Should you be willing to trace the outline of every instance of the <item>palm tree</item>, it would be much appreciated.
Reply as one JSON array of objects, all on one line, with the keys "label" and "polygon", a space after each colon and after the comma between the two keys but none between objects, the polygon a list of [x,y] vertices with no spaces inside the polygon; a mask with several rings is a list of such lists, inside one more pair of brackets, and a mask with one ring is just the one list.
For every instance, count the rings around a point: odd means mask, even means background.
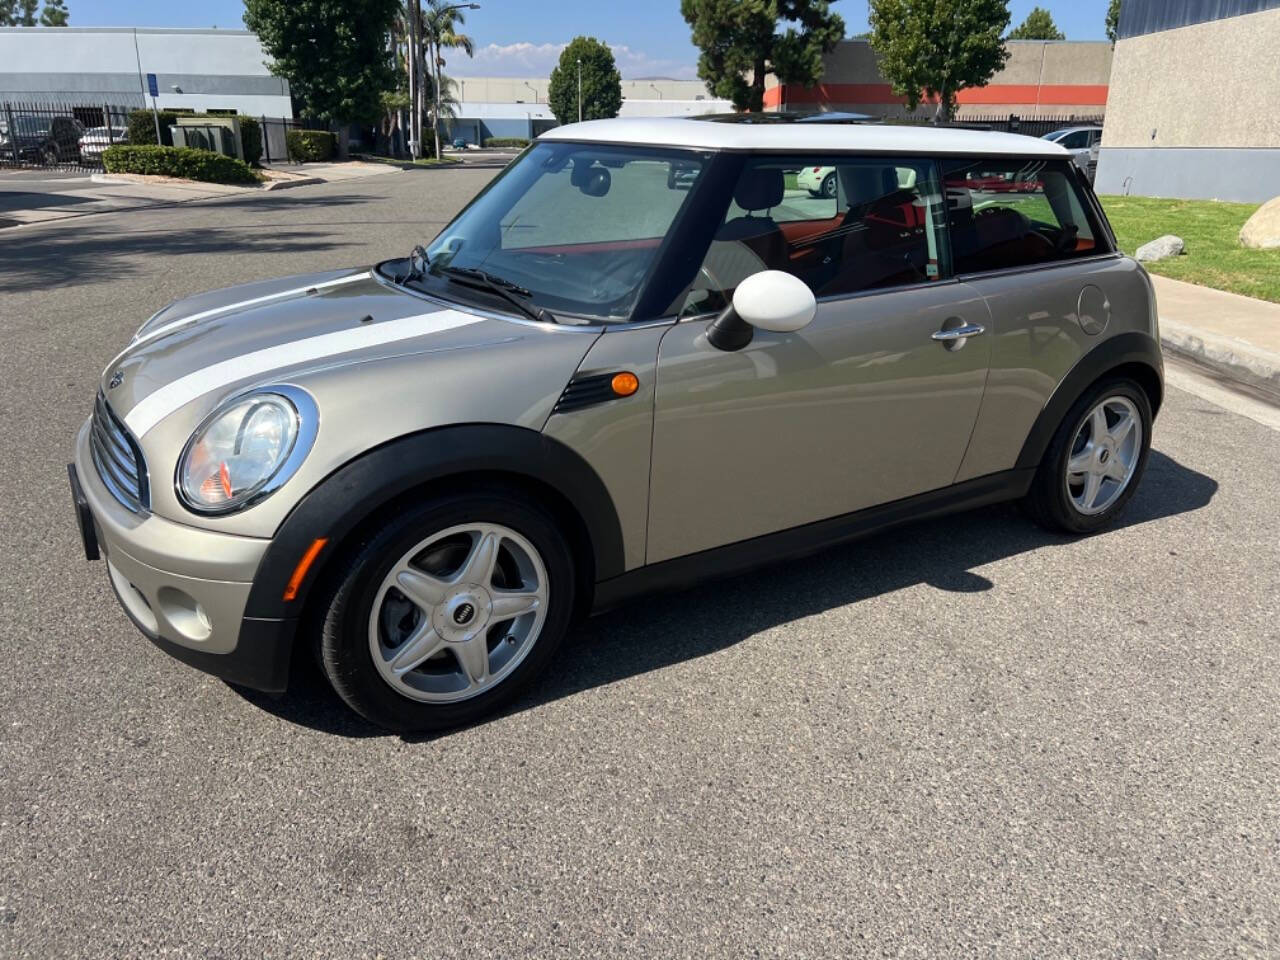
[{"label": "palm tree", "polygon": [[[433,117],[433,121],[451,121],[457,119],[459,109],[461,105],[456,96],[456,82],[441,71],[437,71],[437,81],[440,85],[439,94],[439,118]],[[435,92],[434,83],[428,90],[434,101]]]},{"label": "palm tree", "polygon": [[[439,88],[441,94],[440,111],[444,115],[444,99],[450,88],[443,83],[441,69],[446,62],[441,51],[448,49],[462,49],[469,58],[475,53],[472,38],[456,29],[466,21],[463,12],[452,5],[449,0],[427,0],[425,9],[421,8],[421,38],[431,65],[434,86]],[[435,156],[440,157],[440,117],[435,116],[435,107],[432,111],[432,123],[435,139]]]}]

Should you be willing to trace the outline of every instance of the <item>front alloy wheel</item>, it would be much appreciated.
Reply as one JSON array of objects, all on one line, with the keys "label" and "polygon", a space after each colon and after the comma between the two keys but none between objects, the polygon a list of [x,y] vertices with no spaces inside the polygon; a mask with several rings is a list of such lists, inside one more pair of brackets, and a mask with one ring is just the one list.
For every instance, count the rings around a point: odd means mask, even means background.
[{"label": "front alloy wheel", "polygon": [[324,618],[319,640],[322,669],[341,698],[370,721],[398,732],[419,732],[466,724],[498,708],[546,665],[568,628],[574,606],[573,558],[556,519],[539,505],[505,489],[436,497],[390,516],[326,576],[326,591],[316,603]]},{"label": "front alloy wheel", "polygon": [[500,524],[461,524],[429,536],[406,552],[384,579],[369,615],[369,647],[375,664],[386,683],[405,697],[430,703],[450,703],[476,696],[500,683],[513,672],[536,643],[545,619],[548,595],[547,572],[537,549],[519,533]]}]

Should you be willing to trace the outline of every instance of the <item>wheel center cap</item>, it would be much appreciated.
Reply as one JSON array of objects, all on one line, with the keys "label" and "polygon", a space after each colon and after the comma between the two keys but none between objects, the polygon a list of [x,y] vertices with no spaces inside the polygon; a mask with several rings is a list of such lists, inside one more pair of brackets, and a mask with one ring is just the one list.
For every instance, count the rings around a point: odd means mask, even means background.
[{"label": "wheel center cap", "polygon": [[1099,456],[1099,462],[1104,465],[1109,460],[1110,454],[1108,450],[1104,448],[1100,451]]},{"label": "wheel center cap", "polygon": [[464,642],[484,629],[488,621],[492,603],[487,591],[476,585],[468,584],[457,587],[432,613],[433,625],[439,634],[448,641]]}]

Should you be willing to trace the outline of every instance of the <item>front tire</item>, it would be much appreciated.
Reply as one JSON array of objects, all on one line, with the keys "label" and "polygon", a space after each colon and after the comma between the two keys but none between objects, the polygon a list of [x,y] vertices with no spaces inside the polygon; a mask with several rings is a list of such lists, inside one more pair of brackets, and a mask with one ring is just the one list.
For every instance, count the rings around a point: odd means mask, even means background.
[{"label": "front tire", "polygon": [[1076,401],[1053,437],[1024,503],[1030,516],[1046,528],[1077,534],[1093,533],[1111,524],[1132,498],[1144,472],[1149,453],[1153,421],[1149,398],[1139,384],[1128,378],[1111,378],[1094,385]]},{"label": "front tire", "polygon": [[337,694],[368,721],[400,733],[417,733],[464,725],[498,709],[547,665],[568,628],[574,606],[573,559],[555,520],[535,503],[503,490],[440,497],[391,517],[361,543],[330,579],[319,643],[323,670]]}]

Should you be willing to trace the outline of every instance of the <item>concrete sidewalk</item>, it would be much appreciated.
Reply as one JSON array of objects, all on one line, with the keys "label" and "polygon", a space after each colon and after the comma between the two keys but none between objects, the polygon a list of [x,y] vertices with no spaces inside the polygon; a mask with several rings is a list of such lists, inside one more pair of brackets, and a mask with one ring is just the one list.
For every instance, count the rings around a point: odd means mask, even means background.
[{"label": "concrete sidewalk", "polygon": [[1152,275],[1159,311],[1162,346],[1168,354],[1185,358],[1208,368],[1222,376],[1255,388],[1280,402],[1280,305],[1210,288]]}]

